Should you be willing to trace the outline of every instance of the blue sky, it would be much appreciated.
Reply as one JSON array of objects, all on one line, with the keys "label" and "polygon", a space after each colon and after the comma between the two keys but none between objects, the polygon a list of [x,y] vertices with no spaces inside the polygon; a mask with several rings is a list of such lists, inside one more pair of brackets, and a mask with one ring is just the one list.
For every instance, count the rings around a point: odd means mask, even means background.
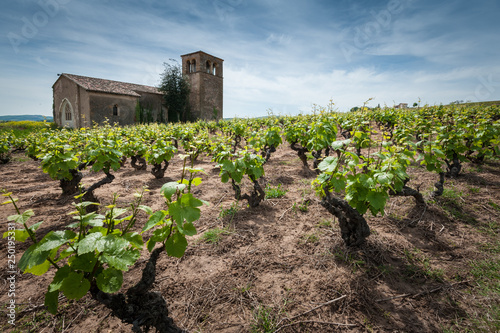
[{"label": "blue sky", "polygon": [[270,113],[285,115],[311,112],[314,105],[326,106],[331,99],[339,111],[348,111],[351,107],[361,105],[370,98],[369,106],[386,105],[391,106],[398,103],[445,104],[457,100],[483,101],[500,99],[500,0],[453,0],[449,1],[411,0],[370,1],[366,0],[313,1],[253,0],[116,1],[112,0],[18,0],[3,3],[0,15],[0,115],[29,114],[52,115],[52,86],[61,72],[157,86],[165,62],[172,58],[180,61],[180,55],[201,50],[224,59],[224,117],[245,117],[262,116]]}]

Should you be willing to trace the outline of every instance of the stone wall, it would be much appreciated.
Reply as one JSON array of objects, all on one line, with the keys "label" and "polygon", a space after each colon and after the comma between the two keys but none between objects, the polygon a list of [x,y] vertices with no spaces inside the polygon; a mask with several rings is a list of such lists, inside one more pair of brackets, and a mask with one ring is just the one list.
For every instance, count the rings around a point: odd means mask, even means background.
[{"label": "stone wall", "polygon": [[[122,126],[134,124],[135,108],[138,98],[131,96],[90,92],[89,96],[90,118],[93,124],[95,122],[100,125],[104,123],[107,119],[110,124],[117,124]],[[113,109],[116,104],[117,108],[117,115],[113,115]]]},{"label": "stone wall", "polygon": [[65,77],[61,76],[53,85],[53,112],[54,122],[59,126],[64,126],[65,119],[62,108],[65,99],[70,103],[73,111],[73,127],[80,127],[80,103],[79,88],[74,82],[70,80]]}]

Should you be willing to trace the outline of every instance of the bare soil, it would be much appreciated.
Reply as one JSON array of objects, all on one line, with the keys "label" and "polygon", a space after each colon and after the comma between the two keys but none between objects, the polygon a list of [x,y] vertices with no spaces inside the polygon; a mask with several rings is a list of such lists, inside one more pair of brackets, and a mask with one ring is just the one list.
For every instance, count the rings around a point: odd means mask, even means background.
[{"label": "bare soil", "polygon": [[[499,261],[500,181],[500,163],[489,162],[481,166],[466,164],[457,179],[445,179],[445,196],[435,199],[429,198],[439,177],[415,164],[410,170],[411,180],[408,185],[421,191],[427,201],[426,208],[418,208],[412,197],[390,197],[384,216],[366,216],[372,233],[361,247],[347,248],[340,237],[338,223],[321,205],[310,185],[315,176],[304,170],[296,152],[282,144],[265,165],[265,176],[260,180],[261,186],[281,184],[287,192],[283,198],[267,199],[255,208],[249,208],[245,201],[237,203],[238,209],[234,215],[221,216],[236,203],[231,185],[222,183],[218,175],[219,171],[209,157],[200,158],[195,165],[204,169],[203,182],[193,193],[211,205],[202,207],[202,217],[197,223],[198,234],[192,238],[183,259],[169,258],[164,252],[158,261],[154,291],[160,292],[167,302],[169,314],[178,326],[190,332],[394,332],[493,331],[496,326],[486,323],[485,314],[500,303],[498,293],[486,293],[471,271],[474,264],[484,260]],[[40,277],[19,273],[16,277],[16,326],[7,323],[6,306],[8,300],[6,239],[0,241],[1,311],[0,330],[4,332],[131,332],[131,326],[110,315],[110,311],[87,295],[79,301],[70,301],[61,296],[58,315],[51,316],[43,306],[45,294],[54,274],[52,270]],[[40,237],[51,230],[58,230],[71,223],[72,196],[63,196],[59,184],[41,171],[38,163],[17,152],[10,163],[0,166],[0,187],[14,193],[22,210],[33,209],[35,213],[31,223],[45,221],[39,229]],[[102,205],[110,204],[114,192],[119,194],[118,203],[124,207],[134,200],[133,194],[145,185],[150,189],[143,202],[156,210],[165,208],[159,190],[163,184],[180,178],[183,161],[174,157],[162,179],[156,179],[148,170],[134,170],[129,162],[115,174],[114,181],[94,191]],[[149,254],[145,251],[141,260],[125,274],[124,291],[138,281]],[[15,212],[10,204],[0,208],[0,232],[6,232],[8,216]],[[213,228],[226,228],[217,243],[203,241],[203,234]],[[83,183],[89,185],[105,176],[84,171]],[[17,261],[29,244],[16,244]],[[250,193],[252,184],[248,182],[242,187],[243,193]]]}]

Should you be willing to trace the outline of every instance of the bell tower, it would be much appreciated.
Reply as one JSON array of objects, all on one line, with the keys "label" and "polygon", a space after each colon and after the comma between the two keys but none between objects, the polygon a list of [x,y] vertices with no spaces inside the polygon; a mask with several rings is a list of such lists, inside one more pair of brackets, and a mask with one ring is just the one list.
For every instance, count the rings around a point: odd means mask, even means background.
[{"label": "bell tower", "polygon": [[186,54],[181,56],[182,60],[182,73],[187,77],[190,84],[190,105],[191,115],[193,119],[214,120],[219,120],[223,118],[223,59],[218,58],[202,51]]}]

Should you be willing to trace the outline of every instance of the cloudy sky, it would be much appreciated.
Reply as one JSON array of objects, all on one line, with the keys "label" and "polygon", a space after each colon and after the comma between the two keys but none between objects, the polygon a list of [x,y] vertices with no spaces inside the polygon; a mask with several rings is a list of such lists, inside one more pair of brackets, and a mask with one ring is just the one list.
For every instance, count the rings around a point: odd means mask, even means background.
[{"label": "cloudy sky", "polygon": [[271,110],[275,115],[310,113],[314,105],[326,106],[331,99],[339,111],[348,111],[351,107],[361,105],[370,98],[369,106],[391,106],[398,103],[446,104],[456,100],[486,101],[500,99],[500,1],[496,0],[391,0],[379,1],[357,0],[162,0],[127,1],[109,0],[18,0],[3,2],[0,14],[0,115],[31,114],[52,115],[52,84],[56,81],[58,73],[68,73],[156,86],[165,62],[172,58],[180,61],[180,55],[202,50],[224,60],[224,117],[250,117],[267,115]]}]

